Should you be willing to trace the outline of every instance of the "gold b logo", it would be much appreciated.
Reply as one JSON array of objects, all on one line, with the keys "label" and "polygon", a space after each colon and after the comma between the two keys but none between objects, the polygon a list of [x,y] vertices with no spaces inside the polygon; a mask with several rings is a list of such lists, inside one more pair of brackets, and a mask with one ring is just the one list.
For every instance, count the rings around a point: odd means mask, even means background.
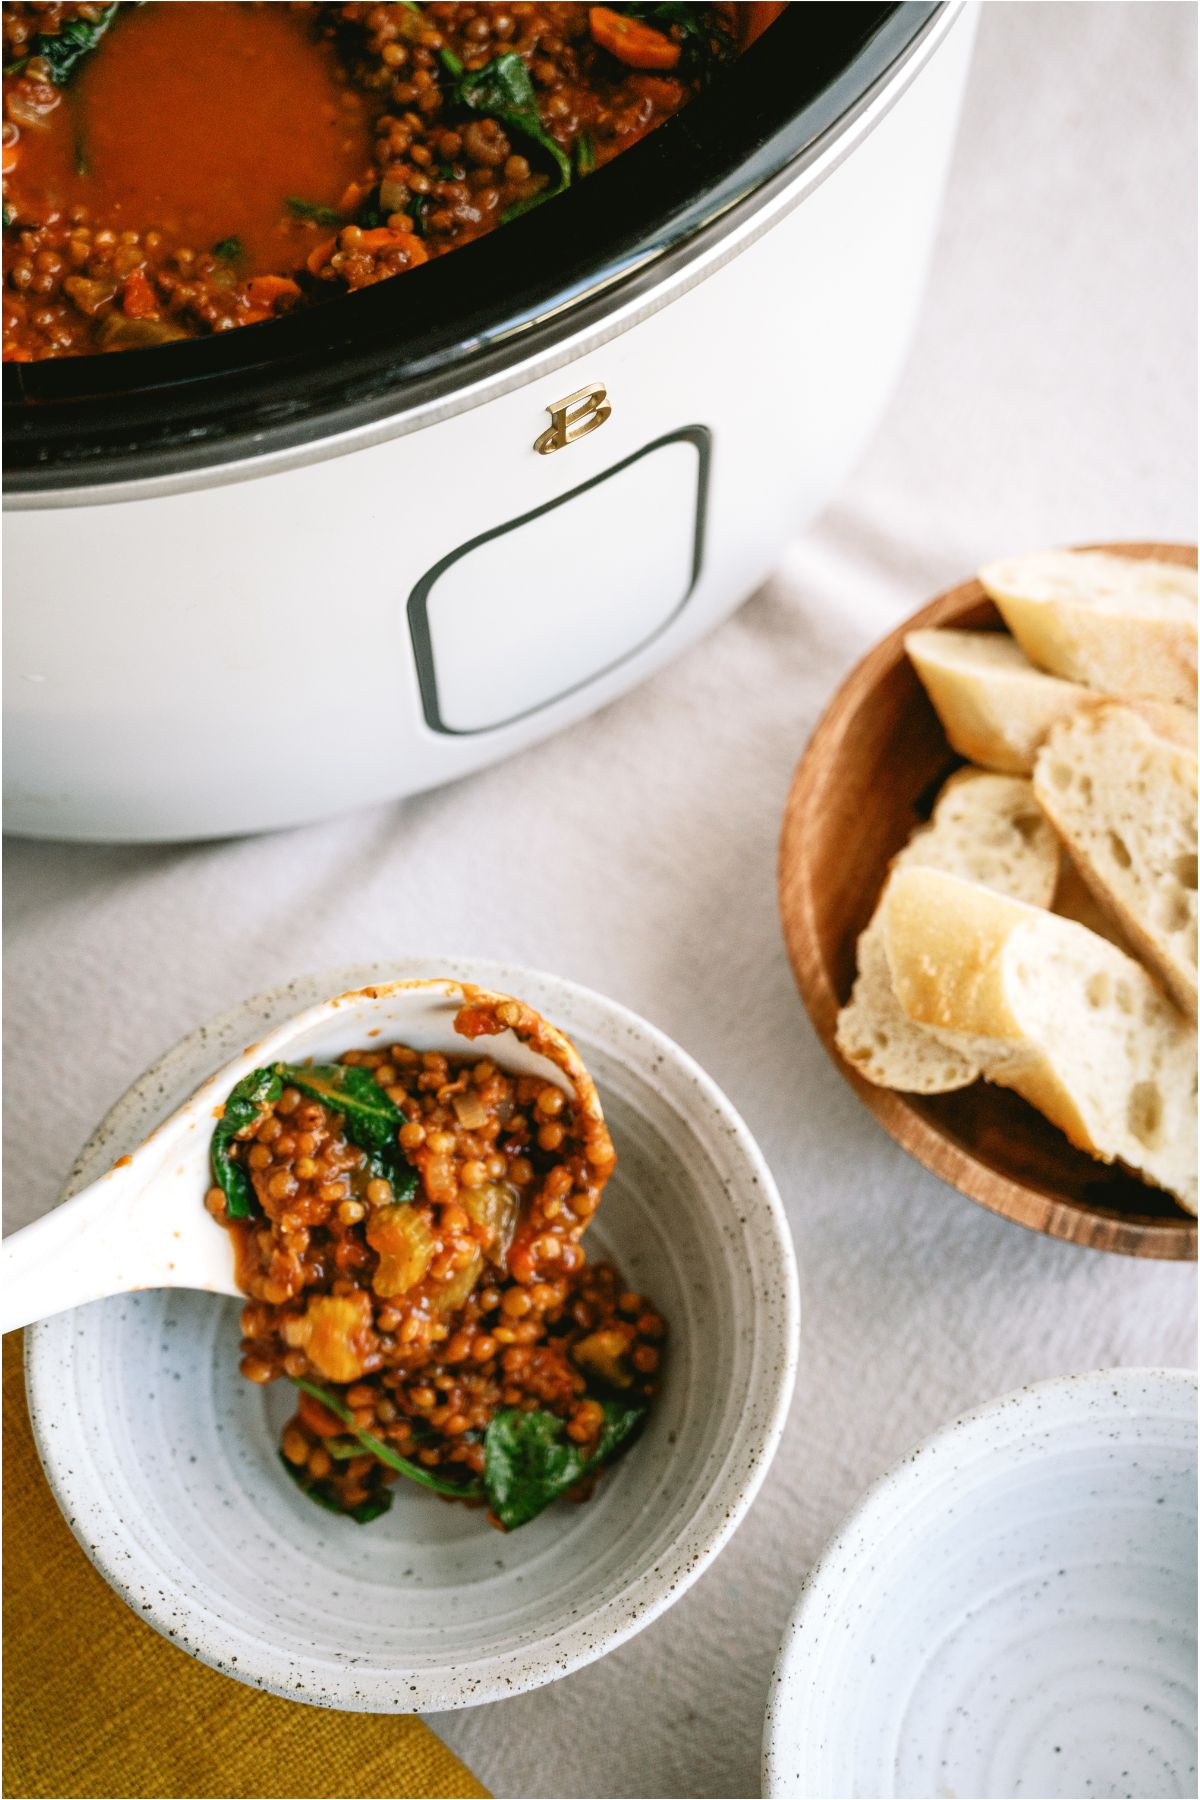
[{"label": "gold b logo", "polygon": [[603,384],[582,389],[547,407],[552,423],[535,441],[534,450],[546,456],[576,441],[601,426],[610,416],[612,411]]}]

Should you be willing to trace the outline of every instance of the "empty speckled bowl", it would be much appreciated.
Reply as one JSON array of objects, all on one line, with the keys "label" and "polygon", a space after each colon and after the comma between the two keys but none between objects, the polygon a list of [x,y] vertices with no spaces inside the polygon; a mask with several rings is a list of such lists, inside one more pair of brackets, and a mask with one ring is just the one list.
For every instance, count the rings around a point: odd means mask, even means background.
[{"label": "empty speckled bowl", "polygon": [[426,959],[312,976],[246,1004],[180,1043],[125,1095],[86,1147],[67,1185],[72,1192],[129,1149],[213,1069],[289,1015],[339,992],[405,978],[444,975],[519,995],[571,1035],[597,1083],[620,1160],[586,1240],[591,1256],[611,1255],[630,1284],[653,1295],[671,1328],[663,1388],[644,1434],[584,1506],[558,1503],[522,1530],[503,1536],[473,1512],[400,1482],[391,1513],[367,1527],[325,1514],[297,1491],[277,1460],[278,1431],[295,1398],[285,1383],[259,1389],[238,1375],[239,1304],[189,1292],[155,1291],[101,1301],[44,1322],[28,1333],[27,1380],[33,1423],[47,1475],[72,1530],[101,1572],[142,1618],[203,1661],[252,1685],[318,1705],[383,1712],[437,1710],[494,1700],[550,1681],[610,1650],[666,1609],[718,1553],[751,1503],[779,1441],[793,1382],[798,1345],[797,1277],[789,1233],[770,1173],[743,1123],[710,1079],[667,1037],[610,1000],[549,976],[487,964]]},{"label": "empty speckled bowl", "polygon": [[922,1445],[875,1485],[812,1569],[787,1632],[773,1681],[764,1742],[764,1793],[775,1797],[939,1796],[1011,1797],[1194,1796],[1196,1792],[1196,1380],[1189,1372],[1116,1369],[1039,1383],[965,1415]]}]

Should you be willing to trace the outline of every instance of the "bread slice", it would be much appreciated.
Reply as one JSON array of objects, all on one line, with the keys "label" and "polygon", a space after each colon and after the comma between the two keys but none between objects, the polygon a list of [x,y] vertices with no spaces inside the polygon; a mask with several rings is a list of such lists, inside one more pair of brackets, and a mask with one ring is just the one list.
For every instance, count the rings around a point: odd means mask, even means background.
[{"label": "bread slice", "polygon": [[1195,1034],[1139,964],[1084,927],[942,871],[908,868],[897,871],[888,884],[884,910],[885,947],[896,995],[905,1015],[978,1063],[986,1079],[1022,1094],[1079,1147],[1105,1163],[1119,1160],[1196,1212],[1197,1075]]},{"label": "bread slice", "polygon": [[1069,854],[1064,850],[1062,857],[1059,878],[1050,909],[1055,914],[1081,924],[1114,944],[1127,954],[1136,958],[1137,952],[1122,931],[1118,923],[1100,904]]},{"label": "bread slice", "polygon": [[[1047,674],[1033,665],[1013,637],[1001,632],[940,629],[912,631],[905,639],[905,649],[939,717],[951,747],[975,764],[1000,772],[1029,774],[1040,745],[1055,722],[1103,700],[1094,689]],[[1191,710],[1169,702],[1144,701],[1137,704],[1154,728],[1175,741],[1195,744],[1196,716]]]},{"label": "bread slice", "polygon": [[941,721],[951,746],[970,761],[996,771],[1029,774],[1036,751],[1052,723],[1076,710],[1090,692],[1074,682],[1065,681],[1036,669],[1013,638],[1006,633],[929,628],[908,633],[904,647]]},{"label": "bread slice", "polygon": [[979,571],[979,579],[1030,660],[1039,668],[1118,697],[1150,697],[1196,707],[1197,651],[1197,575],[1195,569],[1174,563],[1094,552],[1061,551],[1029,555],[992,562]]},{"label": "bread slice", "polygon": [[[957,772],[942,788],[930,822],[916,830],[891,867],[926,866],[954,871],[1040,906],[1049,904],[1058,877],[1059,853],[1054,834],[1042,816],[1027,780],[970,769]],[[881,900],[857,944],[857,977],[849,1000],[839,1013],[836,1041],[843,1058],[872,1084],[930,1095],[966,1086],[978,1078],[978,1066],[907,1020],[895,999],[883,941]]]},{"label": "bread slice", "polygon": [[1032,785],[1038,800],[1099,903],[1117,920],[1130,942],[1160,976],[1178,1005],[1195,1017],[1197,1007],[1197,761],[1195,753],[1163,740],[1140,716],[1120,704],[1109,703],[1056,724],[1038,756]]}]

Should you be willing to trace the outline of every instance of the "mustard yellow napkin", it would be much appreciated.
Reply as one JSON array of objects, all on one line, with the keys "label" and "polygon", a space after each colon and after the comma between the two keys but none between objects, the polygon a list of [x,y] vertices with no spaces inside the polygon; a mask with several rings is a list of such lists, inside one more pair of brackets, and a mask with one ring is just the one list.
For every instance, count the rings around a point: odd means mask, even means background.
[{"label": "mustard yellow napkin", "polygon": [[36,1454],[25,1403],[19,1333],[4,1340],[4,1794],[16,1797],[115,1796],[138,1797],[327,1797],[485,1797],[486,1791],[425,1725],[415,1718],[341,1713],[308,1707],[251,1690],[194,1661],[138,1619],[106,1585],[76,1544],[49,1491]]}]

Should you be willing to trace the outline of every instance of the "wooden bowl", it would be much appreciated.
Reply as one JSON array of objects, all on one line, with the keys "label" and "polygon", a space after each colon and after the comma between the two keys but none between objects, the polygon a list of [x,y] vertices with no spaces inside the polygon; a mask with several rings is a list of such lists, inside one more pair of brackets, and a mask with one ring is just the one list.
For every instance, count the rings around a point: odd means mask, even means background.
[{"label": "wooden bowl", "polygon": [[[854,983],[856,941],[874,908],[891,858],[929,811],[945,778],[960,764],[903,649],[904,636],[912,629],[941,626],[998,628],[1003,621],[975,579],[940,596],[875,647],[855,668],[820,721],[794,776],[784,817],[779,860],[779,896],[785,942],[799,990],[824,1047],[859,1097],[902,1148],[973,1200],[1025,1226],[1095,1248],[1153,1258],[1196,1259],[1198,1226],[1166,1196],[1123,1169],[1102,1165],[1071,1146],[1061,1133],[1017,1095],[982,1082],[935,1098],[907,1095],[873,1086],[841,1058],[835,1044],[836,1015]],[[1093,545],[1121,554],[1196,564],[1195,547],[1152,544]]]}]

